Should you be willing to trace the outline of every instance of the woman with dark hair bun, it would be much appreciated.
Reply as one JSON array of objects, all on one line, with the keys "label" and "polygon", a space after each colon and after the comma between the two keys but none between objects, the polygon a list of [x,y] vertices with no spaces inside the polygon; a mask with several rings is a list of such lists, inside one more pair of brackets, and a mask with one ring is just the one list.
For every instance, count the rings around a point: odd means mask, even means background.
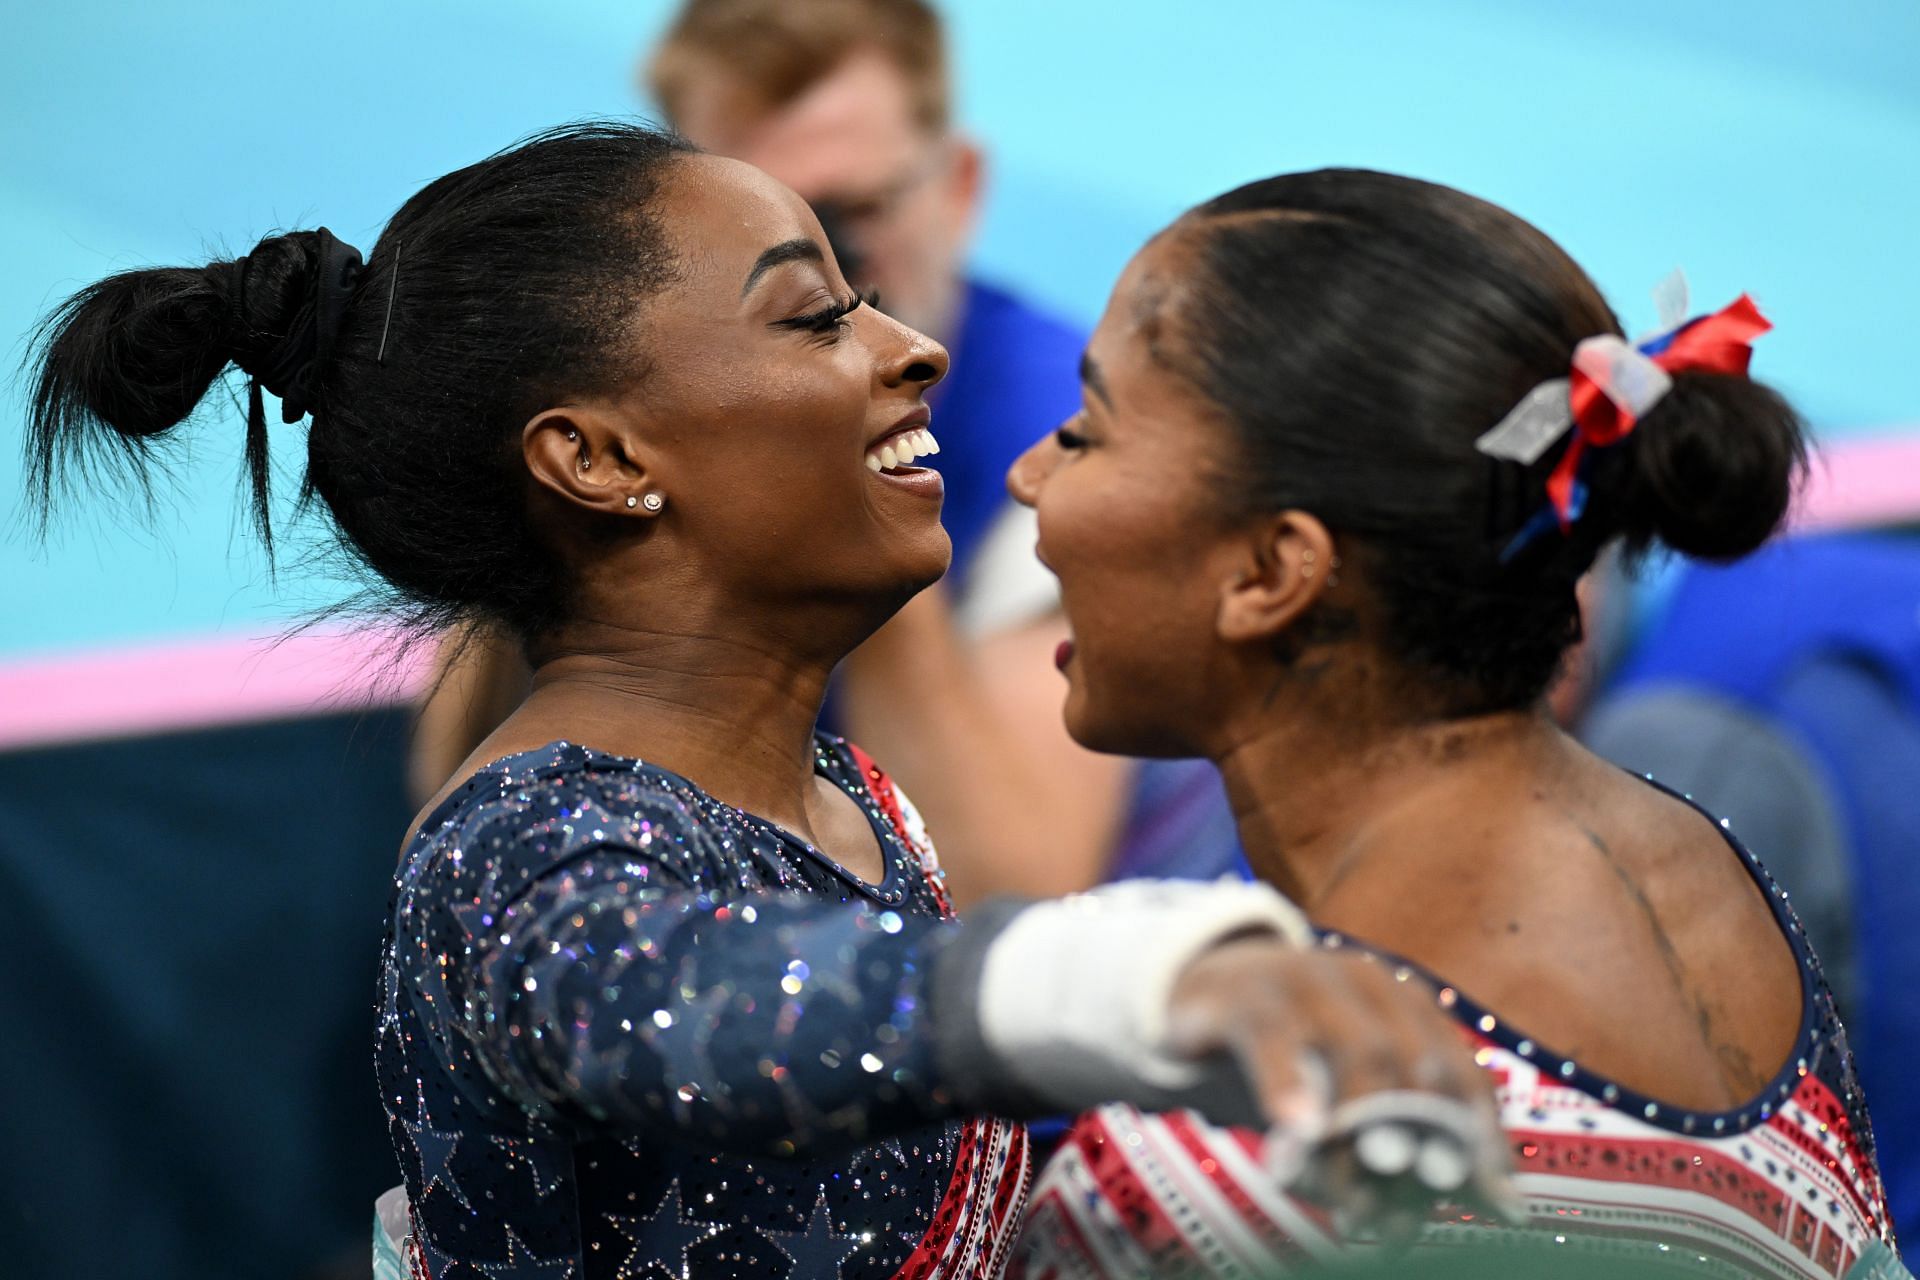
[{"label": "woman with dark hair bun", "polygon": [[[832,667],[948,563],[925,394],[947,369],[945,351],[851,295],[807,206],[761,173],[638,126],[588,125],[542,135],[433,183],[400,208],[367,258],[324,230],[273,236],[236,261],[126,273],[93,285],[55,312],[42,330],[28,439],[36,497],[47,504],[94,456],[140,466],[234,363],[249,377],[248,455],[257,514],[267,514],[266,391],[289,423],[308,415],[306,488],[395,608],[424,628],[481,623],[520,640],[537,674],[532,692],[422,814],[397,868],[378,1002],[377,1077],[406,1191],[384,1199],[386,1267],[441,1278],[714,1275],[992,1277],[1004,1266],[1029,1180],[1025,1129],[1008,1119],[1122,1100],[1150,1107],[1192,1102],[1218,1120],[1272,1126],[1285,1151],[1312,1137],[1325,1102],[1361,1101],[1335,1136],[1355,1141],[1397,1115],[1453,1173],[1497,1179],[1499,1154],[1480,1079],[1444,1020],[1370,964],[1305,947],[1298,912],[1264,886],[1123,884],[1067,903],[1008,904],[958,928],[914,810],[867,758],[813,726]],[[1330,1096],[1309,1089],[1303,1054],[1327,1067]],[[1219,999],[1250,985],[1258,1007]]]},{"label": "woman with dark hair bun", "polygon": [[[1581,624],[1574,586],[1609,543],[1733,559],[1762,545],[1782,519],[1804,460],[1803,425],[1780,396],[1746,376],[1750,342],[1768,326],[1748,299],[1632,346],[1590,278],[1545,235],[1505,211],[1442,186],[1365,171],[1321,171],[1259,181],[1195,208],[1158,235],[1128,266],[1085,353],[1083,411],[1015,464],[1009,486],[1038,513],[1038,553],[1058,576],[1074,638],[1061,648],[1067,726],[1085,746],[1129,755],[1209,756],[1223,772],[1253,868],[1305,911],[1328,949],[1374,955],[1401,980],[1424,980],[1493,1079],[1531,1229],[1566,1254],[1596,1252],[1627,1268],[1683,1260],[1702,1275],[1898,1275],[1868,1116],[1834,1004],[1783,894],[1733,836],[1685,800],[1594,758],[1554,725],[1542,700]],[[1242,1136],[1186,1116],[1110,1106],[1082,1120],[1038,1183],[1020,1270],[1031,1277],[1133,1274],[1243,1276],[1362,1240],[1255,1174]],[[1427,1246],[1524,1244],[1471,1211],[1421,1207],[1401,1229]],[[1384,1130],[1359,1148],[1375,1169],[1400,1168],[1428,1156]]]}]

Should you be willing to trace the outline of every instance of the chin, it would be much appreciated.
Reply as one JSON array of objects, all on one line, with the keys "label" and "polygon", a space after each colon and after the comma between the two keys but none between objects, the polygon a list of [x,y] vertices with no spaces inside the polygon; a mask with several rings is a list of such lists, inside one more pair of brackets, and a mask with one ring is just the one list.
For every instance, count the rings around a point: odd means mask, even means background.
[{"label": "chin", "polygon": [[1066,729],[1075,742],[1089,750],[1105,754],[1132,754],[1127,745],[1127,735],[1106,716],[1101,715],[1097,700],[1089,698],[1076,681],[1070,688],[1063,710],[1063,717]]},{"label": "chin", "polygon": [[1129,716],[1119,707],[1084,690],[1080,680],[1075,679],[1070,687],[1063,710],[1064,723],[1070,737],[1081,746],[1098,753],[1148,759],[1188,758],[1201,754],[1167,723],[1147,715]]},{"label": "chin", "polygon": [[928,534],[913,537],[907,544],[896,548],[901,574],[904,580],[910,583],[909,596],[917,594],[944,578],[951,564],[952,552],[950,539],[943,526],[936,523]]}]

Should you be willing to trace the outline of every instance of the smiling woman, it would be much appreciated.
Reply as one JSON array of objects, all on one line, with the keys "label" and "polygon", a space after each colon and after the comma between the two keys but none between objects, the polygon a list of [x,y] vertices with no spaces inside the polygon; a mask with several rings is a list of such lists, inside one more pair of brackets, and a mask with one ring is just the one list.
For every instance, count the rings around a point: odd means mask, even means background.
[{"label": "smiling woman", "polygon": [[[1895,1258],[1872,1129],[1839,1014],[1784,893],[1752,856],[1696,807],[1590,755],[1552,722],[1543,697],[1580,624],[1576,584],[1609,543],[1730,560],[1757,549],[1784,517],[1805,450],[1798,415],[1747,370],[1752,341],[1769,327],[1747,298],[1629,346],[1594,282],[1557,244],[1513,214],[1451,188],[1373,171],[1323,170],[1256,181],[1194,208],[1149,242],[1127,267],[1087,348],[1084,410],[1015,464],[1009,487],[1037,512],[1039,552],[1057,573],[1074,642],[1062,653],[1069,729],[1098,750],[1207,755],[1224,776],[1253,869],[1305,909],[1329,947],[1384,955],[1409,982],[1423,972],[1498,1089],[1530,1231],[1494,1232],[1477,1212],[1420,1213],[1411,1227],[1431,1262],[1464,1245],[1537,1241],[1641,1275],[1684,1256],[1690,1274],[1814,1278],[1906,1275]],[[1026,1275],[1051,1280],[1135,1271],[1215,1277],[1278,1273],[1303,1253],[1336,1256],[1357,1241],[1241,1171],[1242,1138],[1192,1121],[1114,1107],[1082,1120],[1038,1185]]]},{"label": "smiling woman", "polygon": [[[759,171],[639,127],[591,124],[545,134],[434,182],[399,209],[367,259],[323,230],[270,237],[240,260],[110,277],[62,306],[42,329],[30,439],[40,500],[93,479],[89,449],[138,465],[233,363],[251,378],[248,435],[257,511],[266,494],[264,389],[290,422],[309,415],[307,486],[335,521],[343,545],[415,625],[484,624],[517,638],[535,670],[533,690],[420,815],[395,872],[377,1011],[377,1071],[407,1206],[394,1225],[416,1274],[434,1277],[681,1274],[993,1276],[1006,1260],[1027,1186],[1027,1138],[1013,1118],[1120,1101],[1191,1102],[1217,1118],[1275,1124],[1295,1143],[1326,1101],[1416,1085],[1435,1091],[1410,1120],[1463,1177],[1497,1167],[1470,1066],[1440,1019],[1371,966],[1298,948],[1298,915],[1272,891],[1249,885],[1119,886],[1073,904],[1010,904],[959,930],[913,807],[857,748],[813,731],[829,672],[849,651],[947,567],[938,473],[912,464],[936,450],[924,394],[947,370],[945,350],[850,292],[807,205]],[[1301,1094],[1300,1057],[1311,1051],[1330,1068],[1332,1099]],[[1228,1015],[1216,993],[1253,982],[1265,997]]]}]

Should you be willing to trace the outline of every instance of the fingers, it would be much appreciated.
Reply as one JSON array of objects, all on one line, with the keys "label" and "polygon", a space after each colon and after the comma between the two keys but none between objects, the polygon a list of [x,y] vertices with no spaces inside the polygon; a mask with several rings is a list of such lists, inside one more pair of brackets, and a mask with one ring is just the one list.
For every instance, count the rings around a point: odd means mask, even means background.
[{"label": "fingers", "polygon": [[1343,1010],[1328,1013],[1330,1033],[1338,1038],[1323,1048],[1333,1069],[1336,1105],[1367,1094],[1387,1090],[1413,1090],[1437,1093],[1464,1101],[1489,1096],[1485,1076],[1474,1067],[1459,1028],[1436,1008],[1430,987],[1410,974],[1402,979],[1385,965],[1361,954],[1327,955],[1338,962]]},{"label": "fingers", "polygon": [[[1192,963],[1175,986],[1168,1047],[1181,1056],[1198,1057],[1220,1049],[1231,1050],[1274,1123],[1297,1124],[1324,1113],[1326,1107],[1387,1090],[1435,1092],[1464,1102],[1491,1103],[1486,1078],[1473,1064],[1458,1028],[1435,1009],[1425,984],[1397,981],[1388,969],[1356,954],[1301,950],[1267,938],[1225,944]],[[1325,1081],[1303,1077],[1302,1059],[1319,1062]]]},{"label": "fingers", "polygon": [[1290,945],[1270,939],[1248,939],[1222,945],[1190,966],[1176,986],[1169,1024],[1170,1049],[1191,1058],[1222,1050],[1231,1051],[1261,1110],[1270,1122],[1316,1138],[1323,1128],[1329,1102],[1324,1077],[1309,1061],[1308,1021],[1302,1019],[1285,970],[1297,953]]},{"label": "fingers", "polygon": [[1176,1033],[1182,1053],[1230,1050],[1272,1123],[1264,1155],[1276,1181],[1335,1209],[1345,1225],[1384,1243],[1407,1242],[1420,1232],[1436,1200],[1446,1200],[1511,1220],[1525,1215],[1508,1179],[1505,1145],[1488,1077],[1475,1066],[1460,1028],[1437,1009],[1432,990],[1414,976],[1359,953],[1308,951],[1269,943],[1233,945],[1195,963],[1177,989]]}]

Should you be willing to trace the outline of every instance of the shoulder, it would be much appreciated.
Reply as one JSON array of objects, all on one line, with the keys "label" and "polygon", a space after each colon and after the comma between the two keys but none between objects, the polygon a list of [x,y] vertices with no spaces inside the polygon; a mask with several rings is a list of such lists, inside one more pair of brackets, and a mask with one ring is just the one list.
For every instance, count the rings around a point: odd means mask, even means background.
[{"label": "shoulder", "polygon": [[488,763],[450,793],[417,830],[403,867],[403,878],[419,883],[434,880],[465,880],[478,870],[496,891],[600,849],[629,853],[649,866],[675,869],[718,857],[726,819],[712,800],[686,780],[650,765],[561,741]]},{"label": "shoulder", "polygon": [[950,914],[952,909],[938,855],[923,818],[903,789],[860,747],[844,739],[823,732],[816,734],[817,749],[829,777],[861,803],[869,796],[894,833],[914,856],[942,911]]}]

